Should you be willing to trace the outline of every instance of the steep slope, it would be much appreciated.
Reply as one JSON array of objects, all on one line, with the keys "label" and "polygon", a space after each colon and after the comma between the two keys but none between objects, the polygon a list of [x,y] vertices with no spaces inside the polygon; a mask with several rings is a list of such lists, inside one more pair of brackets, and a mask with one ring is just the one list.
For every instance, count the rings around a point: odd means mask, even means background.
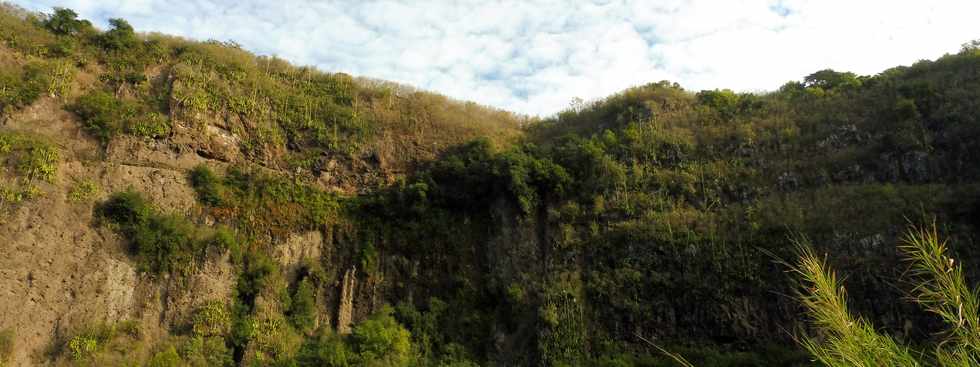
[{"label": "steep slope", "polygon": [[779,261],[796,256],[789,239],[805,234],[846,278],[854,310],[909,344],[931,338],[936,320],[903,302],[902,265],[892,244],[906,223],[938,216],[963,263],[980,262],[975,244],[980,206],[976,139],[980,132],[980,52],[974,48],[868,77],[823,70],[766,95],[714,91],[688,92],[666,81],[635,88],[539,121],[392,84],[294,67],[280,60],[253,56],[228,43],[186,41],[161,35],[138,35],[122,20],[102,33],[64,9],[45,17],[6,6],[0,12],[0,159],[3,165],[0,192],[0,362],[15,365],[280,365],[285,366],[402,365],[539,365],[668,366],[643,339],[680,351],[700,365],[808,365],[791,338],[802,325],[792,283]]}]

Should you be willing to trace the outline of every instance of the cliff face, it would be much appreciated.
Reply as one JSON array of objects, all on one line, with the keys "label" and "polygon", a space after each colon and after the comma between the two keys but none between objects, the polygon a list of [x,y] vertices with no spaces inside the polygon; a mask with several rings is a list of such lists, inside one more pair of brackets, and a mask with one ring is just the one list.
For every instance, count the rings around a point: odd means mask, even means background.
[{"label": "cliff face", "polygon": [[[226,255],[214,254],[183,284],[166,278],[154,279],[138,272],[129,258],[126,241],[107,229],[97,225],[93,213],[93,206],[113,192],[132,188],[143,193],[161,208],[179,215],[191,215],[196,205],[195,193],[188,185],[184,168],[205,161],[197,155],[163,151],[137,140],[121,140],[111,145],[104,159],[98,142],[83,133],[76,118],[62,109],[55,99],[45,98],[9,117],[2,129],[6,133],[16,132],[44,139],[57,147],[61,157],[56,166],[57,175],[49,182],[39,183],[40,196],[4,215],[0,235],[4,255],[0,262],[3,273],[0,287],[5,295],[0,303],[0,311],[4,315],[1,328],[14,330],[17,339],[12,360],[14,365],[33,365],[45,359],[45,350],[75,334],[78,328],[97,322],[111,323],[124,320],[139,320],[148,338],[157,338],[188,316],[190,311],[210,299],[227,299],[234,283],[234,275]],[[83,197],[75,199],[71,193],[81,182],[91,183],[98,189]]]},{"label": "cliff face", "polygon": [[693,360],[720,365],[805,365],[788,331],[804,328],[785,263],[797,256],[791,240],[805,234],[846,278],[852,309],[905,342],[926,341],[937,322],[904,301],[903,264],[894,246],[907,224],[937,217],[953,240],[952,251],[965,264],[980,262],[975,241],[980,210],[980,166],[976,166],[980,52],[971,50],[868,77],[824,71],[765,95],[716,91],[688,92],[666,81],[638,87],[540,121],[392,84],[294,67],[280,60],[256,57],[232,45],[135,34],[121,25],[102,33],[65,12],[39,17],[2,8],[0,48],[0,216],[0,365],[358,365],[656,365],[664,362],[643,340],[686,352]]}]

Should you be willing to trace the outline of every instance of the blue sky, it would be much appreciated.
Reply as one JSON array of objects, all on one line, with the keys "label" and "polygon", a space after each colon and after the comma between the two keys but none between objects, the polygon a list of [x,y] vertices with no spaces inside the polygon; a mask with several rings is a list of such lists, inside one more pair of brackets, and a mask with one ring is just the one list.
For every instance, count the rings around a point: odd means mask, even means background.
[{"label": "blue sky", "polygon": [[676,81],[689,90],[729,88],[739,91],[765,91],[826,67],[871,75],[890,67],[957,51],[961,44],[980,37],[980,1],[830,0],[698,0],[640,1],[615,0],[577,1],[455,1],[417,0],[411,1],[185,0],[13,0],[22,7],[48,12],[53,6],[68,7],[104,28],[108,18],[123,17],[141,31],[155,31],[197,39],[233,40],[250,50],[331,71],[401,82],[458,98],[529,114],[547,116],[568,106],[572,98],[597,99],[631,86],[662,80]]}]

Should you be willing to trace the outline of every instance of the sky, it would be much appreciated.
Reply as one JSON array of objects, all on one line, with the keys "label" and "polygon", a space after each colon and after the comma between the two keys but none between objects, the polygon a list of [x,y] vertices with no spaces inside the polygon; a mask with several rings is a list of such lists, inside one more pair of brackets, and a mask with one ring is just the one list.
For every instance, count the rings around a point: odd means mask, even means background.
[{"label": "sky", "polygon": [[52,7],[68,7],[105,30],[108,18],[125,18],[139,31],[154,31],[201,40],[232,40],[259,54],[276,56],[300,65],[312,65],[324,71],[395,81],[458,98],[530,115],[548,116],[568,107],[572,99],[595,100],[632,86],[665,80],[675,81],[688,90],[727,88],[742,92],[765,92],[824,68],[872,75],[892,67],[957,52],[963,43],[980,38],[980,0],[636,0],[525,0],[521,1],[421,0],[391,1],[350,0],[12,0],[21,7],[50,13]]}]

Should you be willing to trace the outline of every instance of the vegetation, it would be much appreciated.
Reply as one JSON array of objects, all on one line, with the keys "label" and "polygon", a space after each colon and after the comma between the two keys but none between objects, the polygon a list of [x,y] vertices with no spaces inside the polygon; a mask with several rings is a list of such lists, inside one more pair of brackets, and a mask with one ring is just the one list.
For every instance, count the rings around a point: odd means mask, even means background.
[{"label": "vegetation", "polygon": [[80,365],[101,365],[102,355],[109,351],[123,347],[131,343],[140,336],[141,331],[137,323],[133,321],[124,321],[112,324],[102,323],[85,326],[79,330],[66,341],[63,350],[73,363]]},{"label": "vegetation", "polygon": [[801,258],[794,270],[803,280],[803,288],[799,296],[813,324],[817,335],[803,337],[802,343],[815,359],[828,366],[919,366],[924,365],[947,366],[971,366],[980,363],[980,356],[977,305],[980,300],[976,291],[967,286],[962,265],[950,256],[946,242],[939,237],[935,224],[930,227],[912,227],[904,235],[900,248],[911,266],[910,279],[914,287],[911,291],[913,300],[928,311],[938,316],[947,326],[943,339],[935,345],[931,355],[925,357],[878,331],[865,319],[852,315],[847,306],[844,289],[823,260],[815,254],[808,243],[801,243]]},{"label": "vegetation", "polygon": [[85,129],[91,134],[99,139],[103,144],[107,144],[115,136],[124,132],[132,135],[150,138],[158,138],[166,136],[170,128],[166,117],[157,112],[145,111],[144,107],[133,101],[120,100],[109,93],[102,91],[94,91],[88,94],[81,96],[71,108],[83,121]]},{"label": "vegetation", "polygon": [[[691,92],[670,81],[647,84],[537,120],[393,84],[323,72],[248,53],[232,42],[197,42],[135,31],[125,20],[113,19],[110,30],[98,30],[66,8],[49,15],[33,14],[4,5],[0,17],[0,54],[1,119],[19,118],[23,110],[46,103],[66,108],[107,151],[120,140],[215,158],[187,172],[200,206],[185,213],[169,213],[133,190],[115,193],[96,206],[96,217],[127,241],[138,269],[158,280],[189,275],[210,252],[229,255],[236,279],[231,297],[200,304],[191,316],[151,345],[126,334],[82,331],[65,340],[62,356],[80,364],[332,366],[378,365],[421,366],[525,365],[667,366],[675,362],[650,345],[660,345],[701,366],[807,365],[808,359],[784,332],[800,306],[789,295],[797,288],[772,259],[796,255],[785,239],[799,233],[816,243],[797,268],[807,286],[802,305],[813,312],[815,336],[804,345],[824,364],[952,364],[974,362],[972,326],[976,311],[966,281],[980,274],[947,259],[979,259],[980,172],[979,52],[968,44],[958,53],[869,76],[831,70],[818,71],[769,93],[752,94],[721,90]],[[3,161],[0,202],[5,208],[34,196],[58,177],[59,148],[36,137],[4,132],[0,134],[0,157]],[[915,297],[933,316],[902,307],[892,281],[902,276],[902,257],[884,245],[898,237],[908,215],[934,212],[956,237],[947,247],[924,231],[908,237],[903,253],[912,259]],[[306,236],[324,239],[317,256],[297,260],[284,243]],[[919,350],[939,328],[933,318],[949,320],[949,340],[923,358]],[[67,191],[70,202],[92,200],[99,188],[83,180]],[[344,300],[355,323],[350,334],[340,335],[336,324]],[[827,262],[849,275],[847,299]]]},{"label": "vegetation", "polygon": [[130,251],[136,257],[141,271],[157,274],[165,273],[184,274],[190,271],[196,260],[204,257],[206,249],[211,246],[223,249],[234,248],[233,238],[220,232],[206,231],[178,216],[160,213],[138,193],[134,191],[124,191],[113,195],[97,208],[98,216],[107,223],[111,224],[121,234],[130,241]]},{"label": "vegetation", "polygon": [[0,131],[0,219],[5,212],[15,208],[24,202],[38,197],[43,194],[37,183],[43,182],[54,183],[60,154],[57,148],[43,139],[30,135]]},{"label": "vegetation", "polygon": [[[607,363],[641,365],[672,363],[637,339],[635,330],[654,332],[662,343],[700,365],[804,364],[806,360],[781,334],[766,332],[788,321],[781,316],[793,303],[771,294],[790,293],[792,286],[770,260],[793,253],[783,242],[794,232],[828,243],[821,248],[849,258],[850,268],[883,269],[856,274],[863,297],[854,307],[870,310],[874,297],[897,299],[879,279],[895,277],[892,257],[871,248],[890,237],[909,212],[939,212],[957,228],[973,231],[969,212],[951,208],[975,207],[977,187],[968,180],[976,174],[962,164],[955,171],[943,161],[969,162],[968,151],[935,143],[952,125],[922,125],[926,115],[908,113],[907,102],[881,103],[895,89],[911,94],[930,72],[980,60],[962,53],[929,64],[862,78],[822,71],[766,96],[717,91],[692,94],[666,82],[639,87],[531,126],[527,143],[499,146],[488,140],[478,140],[450,149],[406,179],[376,192],[350,197],[326,194],[306,184],[233,168],[223,177],[201,166],[190,175],[200,200],[216,218],[257,238],[286,238],[286,233],[321,228],[335,237],[367,277],[408,279],[392,286],[388,293],[421,296],[395,313],[409,330],[419,355],[432,363],[460,358],[481,363],[572,365]],[[516,344],[506,346],[509,360],[483,343],[498,332]],[[942,108],[927,94],[914,104],[935,115]],[[440,301],[463,313],[451,319],[438,314]],[[534,234],[498,243],[494,238],[523,230]],[[892,121],[907,121],[909,134],[899,136]],[[942,156],[944,160],[914,161],[922,156]],[[954,119],[973,119],[960,110]],[[325,278],[340,279],[336,270]]]},{"label": "vegetation", "polygon": [[69,202],[78,203],[88,201],[94,198],[98,193],[100,189],[96,183],[89,179],[82,179],[84,180],[77,181],[70,189],[67,194],[67,198]]}]

